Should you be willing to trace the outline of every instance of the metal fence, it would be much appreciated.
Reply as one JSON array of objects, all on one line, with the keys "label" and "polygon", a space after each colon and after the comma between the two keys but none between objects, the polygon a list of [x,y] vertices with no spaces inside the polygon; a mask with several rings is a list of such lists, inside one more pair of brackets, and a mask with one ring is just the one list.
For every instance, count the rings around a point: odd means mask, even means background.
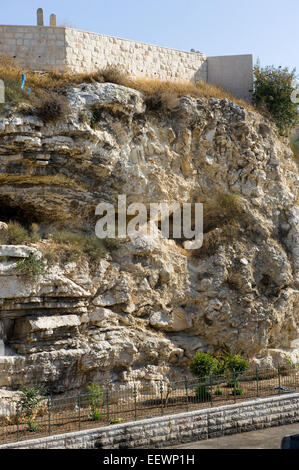
[{"label": "metal fence", "polygon": [[134,421],[210,407],[232,404],[242,401],[276,395],[297,392],[299,387],[298,378],[299,368],[284,368],[274,369],[251,369],[239,377],[235,374],[227,374],[219,376],[211,376],[204,379],[186,379],[176,382],[170,382],[162,381],[142,386],[132,385],[118,391],[112,390],[112,386],[102,387],[102,396],[97,408],[96,419],[92,412],[91,399],[91,393],[80,393],[64,398],[45,396],[34,411],[31,426],[25,414],[17,411],[18,407],[14,405],[16,411],[9,416],[0,418],[0,444],[93,428],[110,425],[118,423]]}]

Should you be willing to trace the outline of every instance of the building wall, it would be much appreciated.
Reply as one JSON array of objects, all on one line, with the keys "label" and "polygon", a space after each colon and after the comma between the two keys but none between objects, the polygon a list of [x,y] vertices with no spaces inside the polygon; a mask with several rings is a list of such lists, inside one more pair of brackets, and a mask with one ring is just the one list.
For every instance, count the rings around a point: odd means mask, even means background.
[{"label": "building wall", "polygon": [[208,76],[207,78],[209,83],[219,86],[229,91],[234,95],[247,101],[251,101],[253,85],[253,59],[252,55],[236,55],[232,56],[226,56],[210,57],[207,59],[208,63]]},{"label": "building wall", "polygon": [[35,70],[56,70],[63,71],[65,68],[65,28],[61,27],[24,26],[6,26],[0,25],[0,55],[8,56],[14,58],[19,65]]},{"label": "building wall", "polygon": [[49,437],[0,446],[0,449],[8,448],[21,449],[35,449],[39,448],[48,449],[80,449],[97,448],[101,449],[152,448],[159,448],[184,442],[190,442],[227,435],[294,423],[299,421],[299,393],[249,401],[238,404],[207,409],[135,422]]}]

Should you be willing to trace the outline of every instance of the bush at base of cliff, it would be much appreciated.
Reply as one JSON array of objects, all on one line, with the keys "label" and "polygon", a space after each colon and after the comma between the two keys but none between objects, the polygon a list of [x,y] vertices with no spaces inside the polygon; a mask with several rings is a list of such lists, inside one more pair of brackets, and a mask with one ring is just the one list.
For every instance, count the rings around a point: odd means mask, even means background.
[{"label": "bush at base of cliff", "polygon": [[192,360],[190,364],[190,369],[193,374],[198,377],[202,379],[211,375],[217,370],[218,361],[214,357],[207,353],[202,352],[198,351]]},{"label": "bush at base of cliff", "polygon": [[209,401],[211,399],[211,395],[208,390],[206,386],[202,385],[201,385],[196,388],[195,393],[197,400],[197,401],[201,403]]}]

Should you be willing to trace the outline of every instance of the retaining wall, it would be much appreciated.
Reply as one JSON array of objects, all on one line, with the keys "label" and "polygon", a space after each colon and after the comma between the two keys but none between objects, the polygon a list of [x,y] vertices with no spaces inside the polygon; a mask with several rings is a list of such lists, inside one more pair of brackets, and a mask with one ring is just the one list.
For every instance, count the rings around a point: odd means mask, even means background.
[{"label": "retaining wall", "polygon": [[180,51],[167,48],[99,34],[86,32],[67,27],[23,26],[0,26],[0,54],[10,56],[23,66],[27,65],[31,69],[43,71],[56,69],[60,71],[89,72],[111,65],[116,65],[128,72],[132,76],[143,76],[168,80],[198,80],[207,78],[207,65],[205,55],[201,53]]},{"label": "retaining wall", "polygon": [[173,415],[113,426],[49,437],[0,446],[0,449],[18,448],[23,449],[86,449],[95,448],[104,449],[159,448],[185,442],[189,442],[249,431],[299,422],[299,393],[249,401],[238,404]]},{"label": "retaining wall", "polygon": [[20,65],[36,71],[47,71],[52,70],[78,72],[91,72],[113,64],[134,77],[144,77],[175,81],[180,80],[197,81],[202,80],[223,87],[236,96],[251,101],[251,92],[253,78],[252,61],[252,56],[248,55],[240,56],[229,56],[206,58],[205,54],[198,52],[189,52],[162,47],[95,33],[86,32],[67,27],[35,26],[13,26],[1,25],[0,30],[0,55],[10,56]]}]

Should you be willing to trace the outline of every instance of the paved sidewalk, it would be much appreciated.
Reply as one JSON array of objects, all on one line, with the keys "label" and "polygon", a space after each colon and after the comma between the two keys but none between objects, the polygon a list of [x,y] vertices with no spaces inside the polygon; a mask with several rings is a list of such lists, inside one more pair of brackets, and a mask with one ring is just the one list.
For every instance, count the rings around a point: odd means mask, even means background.
[{"label": "paved sidewalk", "polygon": [[299,434],[299,423],[289,425],[249,432],[250,433],[243,433],[202,441],[179,445],[172,447],[166,447],[169,449],[280,449],[282,438],[288,435],[295,434]]}]

